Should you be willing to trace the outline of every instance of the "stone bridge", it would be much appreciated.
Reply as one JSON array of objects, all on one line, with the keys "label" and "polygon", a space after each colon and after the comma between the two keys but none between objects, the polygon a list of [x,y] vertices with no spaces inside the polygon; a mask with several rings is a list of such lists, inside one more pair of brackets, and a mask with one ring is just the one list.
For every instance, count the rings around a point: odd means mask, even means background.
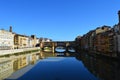
[{"label": "stone bridge", "polygon": [[75,49],[75,41],[52,41],[48,42],[40,42],[40,46],[41,50],[43,50],[44,52],[45,48],[46,47],[47,47],[51,48],[51,52],[56,52],[56,50],[54,50],[58,47],[61,47],[65,49],[66,51],[66,52],[71,48],[75,50],[74,47]]}]

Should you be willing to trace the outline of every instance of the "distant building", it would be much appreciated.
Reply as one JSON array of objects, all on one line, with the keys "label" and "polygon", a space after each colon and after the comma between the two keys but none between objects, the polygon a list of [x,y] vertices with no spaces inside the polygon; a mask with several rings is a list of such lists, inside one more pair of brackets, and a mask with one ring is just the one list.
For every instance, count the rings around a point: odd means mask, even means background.
[{"label": "distant building", "polygon": [[1,29],[0,32],[0,50],[9,49],[14,49],[14,34],[11,34],[13,33],[6,30]]},{"label": "distant building", "polygon": [[52,41],[52,39],[46,38],[42,38],[42,37],[38,40],[41,42],[48,42]]}]

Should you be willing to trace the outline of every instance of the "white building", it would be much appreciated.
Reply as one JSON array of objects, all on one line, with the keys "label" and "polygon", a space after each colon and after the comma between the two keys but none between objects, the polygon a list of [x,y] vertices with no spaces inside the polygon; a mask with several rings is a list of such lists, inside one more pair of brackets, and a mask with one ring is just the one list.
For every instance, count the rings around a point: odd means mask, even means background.
[{"label": "white building", "polygon": [[48,38],[44,38],[43,37],[42,42],[48,42],[52,41],[52,40]]},{"label": "white building", "polygon": [[39,44],[40,42],[38,37],[36,40],[36,44]]},{"label": "white building", "polygon": [[9,49],[14,49],[14,34],[11,34],[13,33],[5,30],[0,30],[0,50]]},{"label": "white building", "polygon": [[32,47],[32,38],[30,37],[28,37],[28,47]]}]

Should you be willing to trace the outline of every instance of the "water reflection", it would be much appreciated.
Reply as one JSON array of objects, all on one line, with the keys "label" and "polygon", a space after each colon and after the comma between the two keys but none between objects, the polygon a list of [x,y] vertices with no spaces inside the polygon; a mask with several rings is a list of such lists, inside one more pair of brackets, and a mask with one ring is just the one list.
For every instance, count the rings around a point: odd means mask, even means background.
[{"label": "water reflection", "polygon": [[30,53],[30,54],[16,55],[9,56],[5,57],[0,57],[0,80],[2,80],[8,77],[13,73],[14,73],[19,70],[29,65],[29,64],[32,65],[35,63],[36,63],[37,60],[39,60],[39,55],[36,55],[36,53]]},{"label": "water reflection", "polygon": [[94,57],[96,56],[90,56],[87,54],[84,53],[82,54],[81,55],[76,57],[77,59],[81,61],[81,59],[87,69],[93,74],[101,80],[120,80],[120,75],[119,77],[120,71],[120,66],[119,61],[115,60],[105,57],[103,58],[98,56]]},{"label": "water reflection", "polygon": [[65,52],[67,50],[63,47],[64,48],[58,47],[60,48],[56,48],[55,51],[58,52]]},{"label": "water reflection", "polygon": [[[15,55],[7,57],[0,57],[0,80],[4,80],[3,79],[7,80],[11,79],[11,80],[15,79],[13,80],[120,80],[120,75],[119,77],[120,71],[120,66],[119,61],[106,58],[102,58],[97,56],[91,56],[82,52],[80,55],[76,53],[63,53],[59,52],[55,53],[36,52],[38,53],[34,53],[19,55]],[[5,79],[6,78],[8,79]]]},{"label": "water reflection", "polygon": [[8,60],[0,59],[0,80],[2,80],[7,77],[11,75],[13,72],[13,64],[12,66],[13,62],[12,60]]},{"label": "water reflection", "polygon": [[[17,79],[18,80],[98,80],[95,76],[90,73],[83,65],[81,61],[79,61],[74,57],[70,56],[72,57],[69,56],[72,54],[68,53],[43,53],[44,57],[44,59],[39,61],[32,69],[22,76]],[[48,56],[50,57],[47,57]]]},{"label": "water reflection", "polygon": [[76,52],[74,48],[71,47],[67,48],[61,47],[59,47],[55,49],[55,52],[62,53],[67,53],[65,52],[70,53],[75,53]]}]

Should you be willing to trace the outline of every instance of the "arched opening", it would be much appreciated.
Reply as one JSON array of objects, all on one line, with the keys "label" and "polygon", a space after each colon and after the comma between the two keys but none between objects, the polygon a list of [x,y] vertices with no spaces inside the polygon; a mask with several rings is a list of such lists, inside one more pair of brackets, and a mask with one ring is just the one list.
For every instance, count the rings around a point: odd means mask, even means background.
[{"label": "arched opening", "polygon": [[47,52],[52,52],[52,47],[46,46],[45,48],[44,46],[44,51]]},{"label": "arched opening", "polygon": [[67,49],[68,52],[76,52],[74,47],[70,46],[68,46]]},{"label": "arched opening", "polygon": [[66,51],[66,47],[64,46],[58,46],[56,47],[55,48],[55,52],[65,52]]}]

